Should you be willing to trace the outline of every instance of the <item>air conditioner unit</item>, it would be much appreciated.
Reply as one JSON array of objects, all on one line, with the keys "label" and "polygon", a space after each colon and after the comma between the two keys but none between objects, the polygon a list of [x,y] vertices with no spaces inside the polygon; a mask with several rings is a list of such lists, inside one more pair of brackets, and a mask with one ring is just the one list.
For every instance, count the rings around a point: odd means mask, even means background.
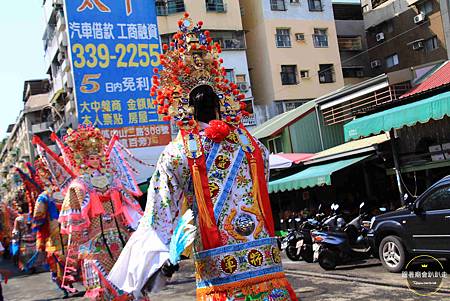
[{"label": "air conditioner unit", "polygon": [[385,39],[384,34],[385,33],[381,32],[377,34],[376,35],[376,41],[379,42],[384,40]]},{"label": "air conditioner unit", "polygon": [[245,82],[238,82],[237,85],[239,90],[243,92],[247,92],[250,88],[250,87],[249,83]]},{"label": "air conditioner unit", "polygon": [[381,66],[381,61],[379,60],[373,60],[372,62],[371,60],[370,66],[371,64],[371,68],[373,68],[373,69]]},{"label": "air conditioner unit", "polygon": [[414,23],[416,24],[420,23],[424,21],[426,17],[425,13],[421,12],[421,13],[415,16],[414,17]]},{"label": "air conditioner unit", "polygon": [[423,48],[424,46],[423,41],[416,41],[418,42],[414,42],[412,45],[412,49],[415,50],[419,50]]},{"label": "air conditioner unit", "polygon": [[299,41],[303,41],[305,40],[304,33],[296,33],[295,36],[296,40]]}]

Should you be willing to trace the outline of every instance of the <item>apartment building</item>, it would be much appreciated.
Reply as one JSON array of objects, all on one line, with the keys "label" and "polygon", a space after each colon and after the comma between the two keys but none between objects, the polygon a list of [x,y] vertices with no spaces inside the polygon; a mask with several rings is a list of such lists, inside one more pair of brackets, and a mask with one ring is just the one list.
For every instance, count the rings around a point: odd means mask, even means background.
[{"label": "apartment building", "polygon": [[333,9],[337,35],[342,70],[345,86],[355,84],[363,81],[367,79],[371,72],[368,57],[366,35],[360,0],[333,0]]},{"label": "apartment building", "polygon": [[427,71],[430,67],[425,67],[448,59],[448,52],[449,18],[448,7],[445,1],[431,0],[362,0],[363,15],[367,38],[372,76],[413,67]]},{"label": "apartment building", "polygon": [[344,84],[341,67],[331,0],[310,0],[306,1],[292,0],[241,0],[242,19],[246,35],[247,49],[252,87],[255,99],[255,107],[260,124],[274,116],[299,106],[305,102],[342,87]]},{"label": "apartment building", "polygon": [[[204,23],[203,29],[211,32],[211,36],[215,42],[219,43],[223,50],[221,56],[224,60],[224,66],[227,72],[227,77],[231,82],[235,82],[246,96],[247,108],[250,112],[253,112],[253,98],[252,89],[250,86],[250,76],[247,62],[245,33],[243,27],[239,2],[235,0],[166,0],[156,2],[157,13],[158,17],[158,25],[162,43],[168,43],[174,33],[178,30],[177,21],[182,17],[184,12],[188,12],[194,21],[202,20]],[[248,126],[256,125],[256,117],[253,115],[248,118],[244,119],[244,124]]]},{"label": "apartment building", "polygon": [[44,30],[43,39],[45,64],[46,68],[45,72],[48,74],[50,85],[48,96],[49,103],[52,109],[52,116],[54,120],[54,130],[63,136],[68,128],[76,128],[77,122],[75,99],[73,91],[73,81],[70,62],[69,60],[68,39],[66,21],[63,8],[64,0],[44,0],[43,4]]},{"label": "apartment building", "polygon": [[0,154],[0,161],[4,162],[9,153],[17,161],[34,161],[36,156],[32,140],[33,135],[37,135],[51,145],[50,138],[51,129],[53,125],[53,121],[48,99],[49,81],[45,79],[41,80],[29,80],[24,83],[23,100],[23,108],[17,118],[16,123],[8,126],[8,138]]}]

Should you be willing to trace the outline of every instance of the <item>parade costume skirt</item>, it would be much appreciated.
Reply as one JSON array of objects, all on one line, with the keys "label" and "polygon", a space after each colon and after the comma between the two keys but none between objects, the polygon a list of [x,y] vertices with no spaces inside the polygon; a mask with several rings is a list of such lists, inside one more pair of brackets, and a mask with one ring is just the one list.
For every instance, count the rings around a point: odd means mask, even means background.
[{"label": "parade costume skirt", "polygon": [[266,238],[246,243],[229,245],[196,253],[195,258],[197,293],[197,300],[206,301],[268,300],[285,301],[293,301],[297,300],[295,294],[285,276],[282,268],[280,251],[275,238]]}]

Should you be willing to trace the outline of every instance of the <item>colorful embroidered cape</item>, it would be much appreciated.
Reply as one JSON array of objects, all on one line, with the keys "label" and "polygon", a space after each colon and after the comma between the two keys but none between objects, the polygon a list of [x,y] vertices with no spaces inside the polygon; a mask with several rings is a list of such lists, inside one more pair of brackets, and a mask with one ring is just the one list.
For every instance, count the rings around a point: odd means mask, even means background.
[{"label": "colorful embroidered cape", "polygon": [[[193,175],[186,153],[186,148],[181,136],[167,146],[159,159],[156,170],[150,182],[146,211],[138,229],[132,236],[108,278],[120,288],[137,296],[141,295],[141,290],[151,275],[155,273],[167,259],[172,234],[177,224],[183,200],[187,199],[196,214],[196,224],[200,230],[194,243],[194,257],[196,269],[197,300],[297,300],[284,275],[276,239],[270,235],[270,228],[266,224],[261,208],[256,199],[248,157],[241,144],[237,142],[236,137],[239,133],[235,130],[226,140],[216,143],[207,138],[200,132],[201,145],[203,149],[193,146],[198,151],[203,151],[208,178],[200,183],[208,188],[213,206],[212,210],[219,234],[219,241],[207,242],[220,246],[207,249],[205,245],[204,236],[211,238],[211,233],[203,233],[199,220],[199,213],[193,183]],[[264,146],[256,142],[264,158],[265,170],[268,171],[268,153]],[[267,185],[264,178],[262,185]]]},{"label": "colorful embroidered cape", "polygon": [[[123,188],[110,174],[79,177],[70,184],[61,211],[59,219],[62,232],[70,235],[70,245],[65,274],[70,282],[73,277],[73,271],[78,268],[77,262],[81,262],[81,270],[87,297],[96,300],[112,300],[119,297],[121,293],[116,287],[107,281],[106,277],[129,238],[132,227],[136,225],[142,214],[139,204]],[[101,188],[97,187],[98,181],[102,183]]]}]

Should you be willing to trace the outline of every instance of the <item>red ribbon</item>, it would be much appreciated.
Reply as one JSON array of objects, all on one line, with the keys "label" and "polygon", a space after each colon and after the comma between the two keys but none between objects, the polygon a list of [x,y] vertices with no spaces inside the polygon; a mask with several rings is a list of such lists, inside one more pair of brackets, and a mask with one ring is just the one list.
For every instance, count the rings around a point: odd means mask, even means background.
[{"label": "red ribbon", "polygon": [[[194,174],[194,164],[196,164],[201,177],[202,189],[206,206],[213,224],[213,225],[209,227],[205,217],[199,214],[199,220],[200,232],[203,246],[204,250],[216,248],[222,245],[218,228],[215,220],[213,206],[209,188],[209,182],[207,173],[206,164],[203,148],[200,142],[199,149],[202,153],[200,157],[196,159],[188,158],[188,162],[190,170],[192,175]],[[189,132],[181,129],[181,133],[184,139],[187,139]],[[197,135],[199,135],[198,128],[194,128],[190,133]],[[200,200],[196,200],[197,202]]]},{"label": "red ribbon", "polygon": [[272,213],[270,201],[266,179],[264,167],[265,166],[261,151],[258,144],[254,138],[250,134],[246,128],[241,124],[240,126],[241,130],[245,131],[252,144],[254,148],[253,154],[246,152],[247,161],[250,163],[250,159],[253,157],[256,161],[257,165],[257,174],[259,183],[260,191],[261,199],[262,197],[263,208],[261,208],[266,228],[270,236],[274,238],[275,234],[274,223]]}]

